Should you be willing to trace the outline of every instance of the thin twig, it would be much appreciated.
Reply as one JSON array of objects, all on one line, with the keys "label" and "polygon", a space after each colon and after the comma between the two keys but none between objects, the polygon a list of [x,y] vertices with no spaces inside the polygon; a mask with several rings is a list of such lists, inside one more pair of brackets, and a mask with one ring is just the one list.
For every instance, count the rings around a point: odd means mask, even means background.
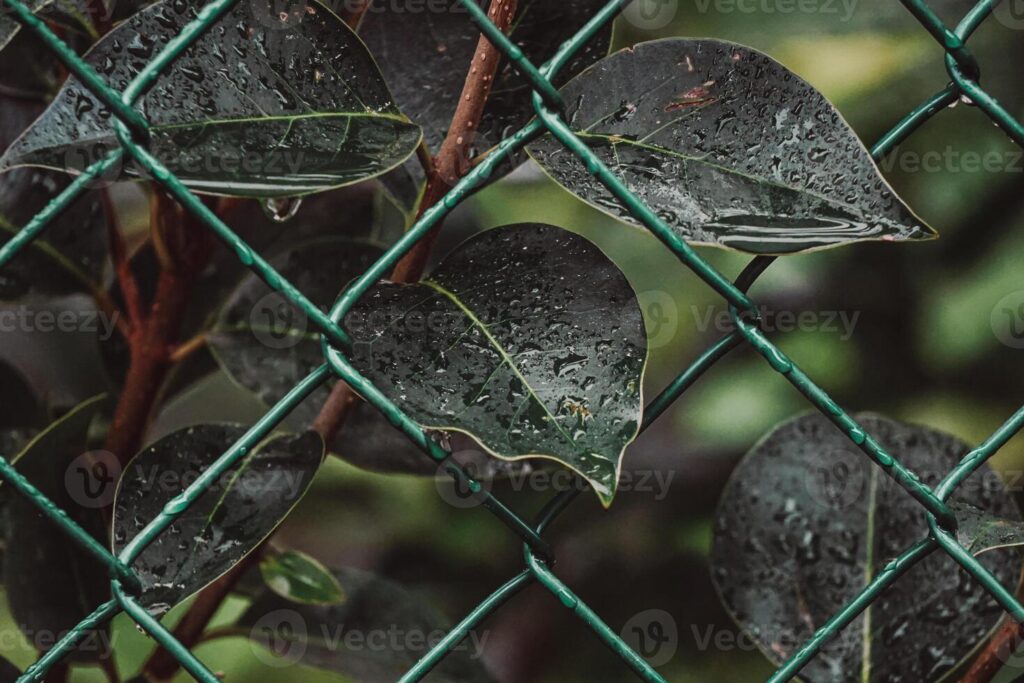
[{"label": "thin twig", "polygon": [[130,266],[125,241],[116,210],[106,188],[99,191],[106,218],[109,250],[117,280],[124,301],[129,322],[133,328],[143,323],[143,306],[137,280]]},{"label": "thin twig", "polygon": [[169,359],[172,364],[176,364],[181,362],[206,345],[209,337],[205,331],[196,335],[190,339],[176,346],[170,352]]}]

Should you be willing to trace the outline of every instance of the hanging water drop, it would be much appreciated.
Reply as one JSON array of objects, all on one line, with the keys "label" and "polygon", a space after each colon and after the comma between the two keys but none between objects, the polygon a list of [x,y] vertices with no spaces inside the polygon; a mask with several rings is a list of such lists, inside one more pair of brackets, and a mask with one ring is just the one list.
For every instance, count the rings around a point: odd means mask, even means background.
[{"label": "hanging water drop", "polygon": [[275,222],[280,223],[286,222],[296,215],[301,205],[302,201],[302,197],[279,197],[266,199],[263,205],[264,211],[269,218]]}]

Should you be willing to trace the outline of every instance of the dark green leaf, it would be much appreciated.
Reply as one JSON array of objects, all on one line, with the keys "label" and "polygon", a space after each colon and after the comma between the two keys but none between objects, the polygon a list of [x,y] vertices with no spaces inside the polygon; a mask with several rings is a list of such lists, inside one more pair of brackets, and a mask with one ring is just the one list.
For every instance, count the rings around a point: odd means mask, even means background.
[{"label": "dark green leaf", "polygon": [[[325,6],[311,1],[304,13],[279,16],[270,0],[238,3],[176,59],[142,100],[142,109],[154,127],[148,149],[187,185],[199,191],[244,196],[283,196],[304,194],[365,180],[398,166],[415,151],[422,134],[398,112],[371,56],[353,32]],[[82,161],[95,160],[116,145],[107,108],[73,78],[63,88],[52,105],[0,161],[0,166],[39,165],[74,172],[83,169]],[[87,61],[119,90],[194,17],[202,2],[160,2],[132,16],[104,37],[87,55]],[[139,173],[130,163],[123,171],[129,176]]]},{"label": "dark green leaf", "polygon": [[[0,9],[0,50],[6,47],[21,29],[21,24],[12,17],[13,12],[6,5]],[[54,1],[52,0],[26,0],[25,4],[34,14],[44,7]]]},{"label": "dark green leaf", "polygon": [[[285,297],[272,291],[257,276],[249,274],[228,299],[208,337],[210,346],[219,363],[234,380],[270,406],[280,399],[300,380],[324,362],[318,334],[301,309]],[[349,281],[365,271],[383,252],[379,247],[342,238],[323,238],[295,245],[271,259],[271,264],[311,300],[326,311]],[[300,424],[309,425],[329,393],[329,388],[325,386],[316,391],[293,411],[293,417]]]},{"label": "dark green leaf", "polygon": [[1024,545],[1024,523],[1018,519],[1005,519],[963,502],[958,502],[951,505],[958,521],[957,540],[971,553],[976,556],[994,549],[1018,547]]},{"label": "dark green leaf", "polygon": [[[276,656],[278,663],[296,663],[339,672],[362,683],[389,683],[396,680],[438,640],[446,634],[451,625],[444,618],[405,588],[392,582],[355,569],[333,569],[333,574],[347,597],[343,603],[326,606],[305,605],[288,601],[268,590],[256,598],[236,626]],[[474,630],[462,645],[445,658],[431,674],[430,680],[440,683],[482,683],[491,679],[479,656],[486,635]]]},{"label": "dark green leaf", "polygon": [[[773,662],[780,663],[829,618],[850,602],[890,561],[929,533],[924,509],[820,413],[796,418],[776,429],[745,456],[731,476],[719,505],[712,556],[713,578],[727,610]],[[811,682],[937,681],[947,674],[979,644],[1000,621],[1003,611],[983,587],[946,554],[939,551],[925,558],[889,588],[801,671],[801,679]],[[858,420],[889,452],[932,487],[970,450],[966,444],[941,432],[863,415]],[[951,501],[970,504],[997,516],[1020,520],[1020,514],[1001,481],[984,465],[955,491]],[[978,560],[1010,589],[1020,575],[1021,557],[1015,550],[990,551]]]},{"label": "dark green leaf", "polygon": [[343,590],[337,580],[326,567],[313,558],[301,552],[291,550],[278,554],[270,554],[261,561],[259,566],[260,572],[267,587],[280,596],[293,602],[317,605],[329,605],[343,602],[346,598]]},{"label": "dark green leaf", "polygon": [[[4,107],[14,103],[18,100],[32,100],[38,103],[47,103],[61,83],[58,74],[58,61],[46,48],[43,42],[30,31],[17,33],[0,53],[0,90],[3,94]],[[5,149],[13,138],[4,141]],[[15,134],[21,133],[20,128]]]},{"label": "dark green leaf", "polygon": [[[465,9],[453,0],[441,11],[412,0],[407,2],[377,2],[363,18],[358,31],[377,61],[401,111],[422,127],[427,142],[435,152],[445,136],[458,102],[480,35]],[[605,3],[601,0],[562,0],[558,2],[521,2],[511,35],[513,40],[537,66],[552,57],[559,46],[590,19]],[[527,81],[518,75],[506,60],[499,71],[477,132],[471,138],[478,153],[485,151],[533,117],[531,94]],[[611,23],[589,41],[559,74],[556,85],[560,85],[607,53],[611,35]]]},{"label": "dark green leaf", "polygon": [[356,344],[352,363],[423,427],[466,432],[496,456],[510,460],[537,457],[553,459],[579,472],[592,484],[604,504],[609,505],[615,491],[624,448],[636,437],[641,417],[641,382],[646,356],[644,325],[634,291],[616,266],[586,239],[551,225],[523,224],[494,229],[468,240],[447,257],[428,279],[414,285],[379,283],[367,293],[344,321]]},{"label": "dark green leaf", "polygon": [[[87,193],[78,199],[48,227],[44,233],[27,246],[0,270],[0,300],[15,300],[30,294],[56,296],[78,292],[99,291],[105,261],[106,245],[104,216],[98,193]],[[6,243],[26,223],[52,199],[68,185],[67,175],[31,168],[7,171],[0,176],[0,245]],[[0,146],[5,148],[32,120],[41,109],[39,104],[30,100],[5,98],[0,109]]]},{"label": "dark green leaf", "polygon": [[[318,434],[310,432],[294,436],[272,436],[251,450],[166,529],[141,554],[132,565],[142,581],[141,603],[152,613],[161,615],[226,572],[239,560],[260,544],[283,520],[306,492],[323,459],[323,444]],[[114,552],[119,553],[149,522],[159,515],[165,504],[183,490],[247,431],[244,427],[233,425],[199,425],[169,434],[141,452],[129,464],[118,487],[114,510]]]},{"label": "dark green leaf", "polygon": [[[862,143],[837,111],[820,93],[770,58],[754,50],[722,41],[699,39],[668,39],[646,43],[612,54],[562,88],[570,124],[625,184],[687,241],[760,253],[789,253],[862,240],[916,240],[935,236],[898,198],[880,174]],[[532,144],[528,151],[559,183],[593,205],[629,222],[636,222],[571,152],[549,137]]]},{"label": "dark green leaf", "polygon": [[22,672],[6,659],[0,657],[0,681],[11,683],[17,680]]},{"label": "dark green leaf", "polygon": [[[15,367],[0,358],[0,405],[4,407],[0,412],[0,430],[15,428],[35,427],[40,425],[45,419],[46,412],[23,374]],[[0,451],[7,458],[14,453]]]},{"label": "dark green leaf", "polygon": [[[109,570],[62,531],[29,500],[20,495],[12,495],[7,509],[9,532],[3,562],[3,572],[9,606],[15,621],[33,646],[42,652],[52,646],[60,636],[110,598]],[[103,405],[104,397],[97,397],[81,404],[32,440],[14,460],[17,469],[50,500],[102,543],[106,544],[106,531],[100,505],[95,504],[101,497],[89,498],[75,481],[87,455],[88,428]],[[72,655],[76,661],[94,661],[105,656],[109,645],[109,629],[105,627],[87,637]],[[100,484],[113,487],[112,478]]]}]

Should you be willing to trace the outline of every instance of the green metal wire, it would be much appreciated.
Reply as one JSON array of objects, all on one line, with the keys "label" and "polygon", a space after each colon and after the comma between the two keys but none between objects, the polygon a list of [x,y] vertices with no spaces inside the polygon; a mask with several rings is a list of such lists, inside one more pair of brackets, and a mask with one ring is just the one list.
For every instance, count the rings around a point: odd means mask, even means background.
[{"label": "green metal wire", "polygon": [[[536,118],[502,142],[437,204],[427,210],[394,246],[344,290],[329,315],[322,312],[223,222],[147,149],[149,123],[135,106],[161,73],[239,0],[215,0],[209,3],[118,93],[19,0],[2,0],[20,23],[33,32],[113,114],[112,125],[120,145],[81,174],[0,249],[0,268],[4,267],[100,177],[130,156],[186,209],[230,247],[244,265],[302,309],[320,332],[325,363],[300,382],[185,490],[171,500],[116,557],[101,546],[0,456],[0,477],[47,515],[71,540],[104,562],[112,570],[112,596],[31,665],[19,681],[39,681],[91,631],[123,611],[155,639],[198,681],[216,683],[218,677],[133,597],[140,581],[131,568],[138,555],[248,451],[264,440],[301,401],[334,375],[346,382],[432,459],[443,464],[452,476],[480,492],[484,505],[524,543],[525,568],[481,602],[399,680],[404,683],[421,680],[479,624],[529,585],[542,585],[583,621],[643,681],[665,680],[554,573],[555,559],[544,534],[551,523],[579,496],[575,486],[551,498],[532,525],[476,483],[427,433],[352,366],[348,359],[350,340],[341,325],[362,296],[459,204],[478,190],[508,157],[545,133],[554,137],[685,265],[729,304],[736,330],[715,342],[688,366],[644,409],[644,430],[714,365],[736,347],[748,344],[929,512],[922,539],[884,567],[862,591],[819,629],[768,678],[774,683],[789,680],[896,580],[932,552],[942,549],[975,578],[1015,618],[1024,622],[1024,607],[954,537],[955,519],[945,501],[959,485],[1024,427],[1024,406],[970,454],[933,490],[883,448],[763,333],[748,290],[775,258],[755,257],[734,283],[706,262],[608,169],[561,116],[562,100],[553,82],[560,69],[630,1],[611,0],[538,68],[490,20],[473,0],[457,0],[469,11],[469,17],[531,86]],[[878,160],[950,104],[964,96],[1024,148],[1024,125],[980,86],[980,64],[966,45],[971,35],[992,12],[998,0],[980,0],[953,30],[922,0],[900,0],[943,48],[951,83],[911,111],[875,144],[871,154]]]}]

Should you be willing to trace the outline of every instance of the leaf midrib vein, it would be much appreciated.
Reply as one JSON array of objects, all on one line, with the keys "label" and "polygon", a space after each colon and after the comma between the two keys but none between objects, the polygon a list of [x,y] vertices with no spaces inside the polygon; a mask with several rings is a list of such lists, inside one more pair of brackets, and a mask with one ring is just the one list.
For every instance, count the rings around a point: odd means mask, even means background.
[{"label": "leaf midrib vein", "polygon": [[580,446],[563,428],[515,364],[511,355],[494,336],[487,325],[453,293],[432,279],[422,280],[422,284],[438,292],[450,300],[480,331],[502,358],[502,364],[507,364],[526,389],[528,393],[541,407],[558,433],[562,436],[577,450],[583,450]]},{"label": "leaf midrib vein", "polygon": [[649,144],[616,135],[578,131],[577,135],[582,138],[600,139],[612,143],[613,149],[619,144],[624,144],[634,147],[664,154],[687,161],[692,161],[723,172],[750,180],[754,182],[804,194],[824,202],[847,210],[861,217],[863,212],[851,204],[828,197],[807,189],[795,187],[765,178],[761,178],[723,165],[708,161],[705,157],[689,155],[657,145]]}]

